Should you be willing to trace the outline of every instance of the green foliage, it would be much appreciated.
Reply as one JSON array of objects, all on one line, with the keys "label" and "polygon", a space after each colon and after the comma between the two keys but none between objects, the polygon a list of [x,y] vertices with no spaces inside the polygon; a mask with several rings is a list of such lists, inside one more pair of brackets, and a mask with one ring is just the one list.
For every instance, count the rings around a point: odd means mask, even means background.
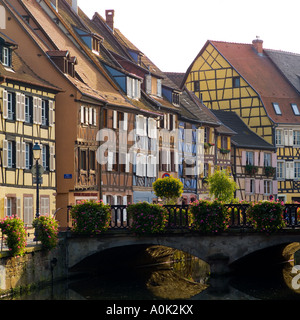
[{"label": "green foliage", "polygon": [[251,203],[247,211],[247,222],[251,224],[255,230],[260,231],[266,232],[270,233],[275,232],[282,228],[286,226],[285,219],[284,221],[283,214],[284,207],[281,203],[272,201],[262,201],[255,203]]},{"label": "green foliage", "polygon": [[111,209],[109,205],[105,205],[102,201],[82,201],[81,203],[73,206],[70,212],[73,220],[73,224],[72,231],[76,233],[83,234],[99,234],[107,230],[110,224],[111,216]]},{"label": "green foliage", "polygon": [[33,220],[32,224],[36,231],[38,241],[41,241],[42,247],[45,249],[50,250],[56,247],[57,246],[58,238],[58,222],[53,218],[46,216],[42,215]]},{"label": "green foliage", "polygon": [[132,204],[127,207],[127,211],[130,219],[132,219],[131,229],[134,233],[139,234],[151,234],[163,232],[165,229],[167,221],[167,210],[162,206],[158,204],[150,204],[146,202],[142,202],[138,203]]},{"label": "green foliage", "polygon": [[231,176],[225,171],[227,170],[223,170],[221,171],[215,171],[213,175],[209,177],[208,178],[209,188],[208,186],[210,195],[212,195],[218,200],[227,203],[231,202],[234,198],[234,193],[237,187],[235,182]]},{"label": "green foliage", "polygon": [[193,222],[192,229],[198,231],[211,233],[215,233],[223,231],[228,228],[229,218],[229,214],[227,210],[221,202],[215,201],[200,200],[192,203],[190,209],[193,216]]},{"label": "green foliage", "polygon": [[26,232],[23,221],[19,218],[16,216],[12,216],[10,217],[5,217],[4,219],[0,220],[0,227],[2,232],[5,236],[5,242],[9,249],[11,255],[14,256],[20,256],[24,255],[27,242],[26,241]]},{"label": "green foliage", "polygon": [[153,184],[153,189],[155,193],[156,196],[162,198],[165,204],[172,204],[176,203],[177,198],[180,198],[183,192],[183,185],[180,179],[172,178],[174,177],[170,176],[168,177],[162,178],[158,178]]},{"label": "green foliage", "polygon": [[187,209],[182,209],[171,206],[169,209],[167,205],[166,207],[166,208],[168,212],[167,218],[168,216],[168,226],[169,224],[171,228],[182,227],[189,227],[192,225],[193,219],[192,213]]}]

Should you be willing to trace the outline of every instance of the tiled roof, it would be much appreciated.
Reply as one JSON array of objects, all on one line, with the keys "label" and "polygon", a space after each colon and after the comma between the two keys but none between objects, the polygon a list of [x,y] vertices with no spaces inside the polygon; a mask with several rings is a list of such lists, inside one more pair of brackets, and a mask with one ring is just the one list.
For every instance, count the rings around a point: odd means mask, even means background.
[{"label": "tiled roof", "polygon": [[300,94],[300,54],[293,53],[275,50],[265,50],[265,52],[272,61],[284,75],[296,89]]},{"label": "tiled roof", "polygon": [[172,72],[164,72],[166,76],[174,82],[172,83],[175,83],[179,89],[180,88],[182,87],[182,82],[184,78],[185,74],[184,73]]},{"label": "tiled roof", "polygon": [[228,111],[212,110],[212,111],[216,116],[222,123],[236,132],[237,134],[231,138],[232,143],[239,147],[258,149],[262,149],[273,150],[277,149],[271,145],[251,130],[244,122],[235,112]]},{"label": "tiled roof", "polygon": [[[263,102],[269,116],[275,123],[300,123],[300,118],[295,116],[293,112],[290,104],[295,103],[300,107],[300,98],[297,92],[285,78],[266,54],[258,55],[251,44],[232,43],[216,41],[208,41],[206,44],[211,43],[221,54],[235,69],[254,89],[260,96]],[[275,102],[279,103],[283,115],[277,115],[275,112],[272,103]]]}]

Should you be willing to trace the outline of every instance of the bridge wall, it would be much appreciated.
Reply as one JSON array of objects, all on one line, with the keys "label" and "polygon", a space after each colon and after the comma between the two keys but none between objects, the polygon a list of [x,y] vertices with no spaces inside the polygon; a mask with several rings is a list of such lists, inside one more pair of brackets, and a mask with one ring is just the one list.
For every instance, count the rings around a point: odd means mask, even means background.
[{"label": "bridge wall", "polygon": [[103,235],[91,238],[71,236],[66,236],[67,245],[68,267],[71,268],[87,257],[107,249],[124,246],[133,245],[160,245],[184,251],[198,257],[210,264],[212,274],[222,274],[230,271],[230,265],[245,256],[256,251],[277,245],[293,243],[294,242],[300,242],[300,235],[291,232],[270,235],[255,233],[226,233],[218,235],[177,234],[170,234],[166,235],[137,237],[129,234]]}]

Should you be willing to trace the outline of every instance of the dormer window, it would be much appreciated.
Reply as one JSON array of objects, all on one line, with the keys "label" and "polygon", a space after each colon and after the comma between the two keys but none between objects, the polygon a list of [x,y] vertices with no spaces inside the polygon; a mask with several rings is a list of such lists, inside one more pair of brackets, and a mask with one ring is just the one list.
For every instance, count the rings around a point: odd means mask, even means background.
[{"label": "dormer window", "polygon": [[2,54],[2,63],[6,66],[10,66],[10,52],[9,48],[5,47],[3,47]]},{"label": "dormer window", "polygon": [[92,40],[92,51],[97,54],[99,54],[100,50],[100,40],[95,37],[93,37]]},{"label": "dormer window", "polygon": [[175,92],[174,92],[172,94],[172,103],[177,106],[179,106],[180,102],[179,93]]},{"label": "dormer window", "polygon": [[76,57],[71,57],[69,51],[63,51],[58,50],[54,51],[48,51],[47,53],[50,57],[52,61],[56,64],[63,73],[68,74],[73,77],[75,77],[75,65],[78,63]]},{"label": "dormer window", "polygon": [[130,78],[132,77],[127,77],[127,96],[133,99],[138,99],[140,98],[141,84],[139,80],[138,79]]}]

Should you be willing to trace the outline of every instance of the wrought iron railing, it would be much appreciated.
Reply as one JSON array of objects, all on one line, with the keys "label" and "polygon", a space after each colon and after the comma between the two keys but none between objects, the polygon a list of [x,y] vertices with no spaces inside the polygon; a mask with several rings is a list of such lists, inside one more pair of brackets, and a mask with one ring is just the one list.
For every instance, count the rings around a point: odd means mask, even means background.
[{"label": "wrought iron railing", "polygon": [[[168,212],[167,220],[168,219],[166,227],[169,230],[188,230],[191,226],[191,215],[189,212],[189,205],[164,205]],[[252,229],[251,224],[247,220],[247,209],[250,204],[225,204],[224,206],[228,209],[230,216],[229,229]],[[110,229],[126,229],[132,224],[127,214],[127,205],[111,205],[111,216]],[[298,211],[300,215],[300,203],[298,204],[285,204],[283,215],[285,219],[287,228],[300,228],[300,223],[298,220]],[[68,207],[68,217],[67,221],[69,221],[69,211],[72,207]]]}]

